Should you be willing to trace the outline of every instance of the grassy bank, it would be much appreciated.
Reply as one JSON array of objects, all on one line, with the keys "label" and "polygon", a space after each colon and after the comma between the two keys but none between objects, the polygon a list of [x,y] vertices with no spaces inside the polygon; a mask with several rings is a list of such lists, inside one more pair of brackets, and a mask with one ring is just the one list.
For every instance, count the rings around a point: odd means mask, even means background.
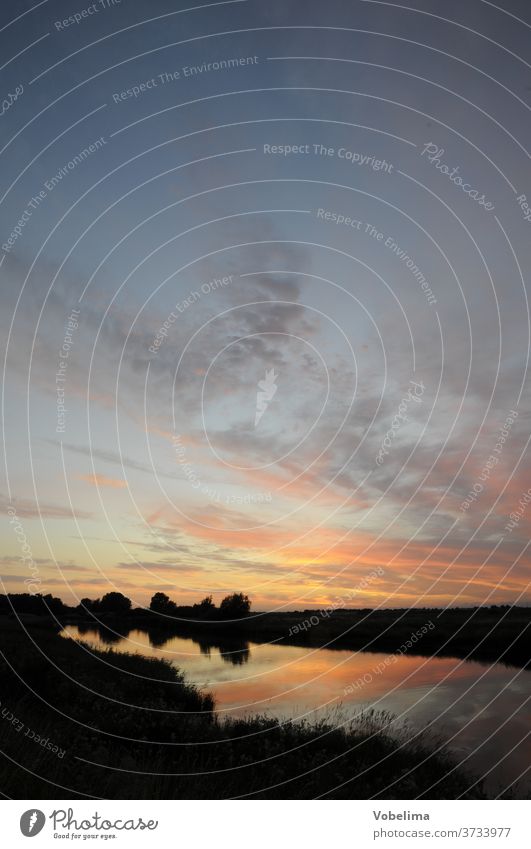
[{"label": "grassy bank", "polygon": [[327,793],[332,798],[364,798],[413,799],[426,792],[426,798],[482,797],[480,788],[467,792],[474,779],[452,767],[450,756],[434,753],[434,739],[407,740],[406,733],[393,737],[384,729],[389,718],[368,713],[347,732],[322,725],[284,724],[260,717],[222,722],[215,716],[211,697],[186,684],[181,675],[168,663],[139,656],[89,650],[87,645],[60,638],[48,629],[31,626],[28,637],[17,625],[4,622],[0,628],[0,678],[2,682],[0,736],[0,788],[12,798],[74,798],[88,795],[103,798],[231,798],[248,795],[252,798],[313,798]]}]

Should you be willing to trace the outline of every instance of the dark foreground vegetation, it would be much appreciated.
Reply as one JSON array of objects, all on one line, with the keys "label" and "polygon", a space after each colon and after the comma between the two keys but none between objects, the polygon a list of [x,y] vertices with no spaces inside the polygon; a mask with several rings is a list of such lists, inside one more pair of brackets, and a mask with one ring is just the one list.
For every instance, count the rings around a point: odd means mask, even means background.
[{"label": "dark foreground vegetation", "polygon": [[236,797],[306,799],[325,795],[329,798],[483,798],[483,791],[471,776],[453,768],[450,756],[436,752],[437,741],[407,731],[388,733],[389,716],[367,712],[357,724],[344,731],[327,725],[284,724],[261,717],[227,721],[217,718],[211,697],[188,685],[170,664],[145,657],[91,649],[88,645],[59,637],[48,627],[28,625],[23,629],[14,621],[2,616],[0,635],[1,720],[0,725],[0,785],[5,795],[15,798],[232,798]]}]

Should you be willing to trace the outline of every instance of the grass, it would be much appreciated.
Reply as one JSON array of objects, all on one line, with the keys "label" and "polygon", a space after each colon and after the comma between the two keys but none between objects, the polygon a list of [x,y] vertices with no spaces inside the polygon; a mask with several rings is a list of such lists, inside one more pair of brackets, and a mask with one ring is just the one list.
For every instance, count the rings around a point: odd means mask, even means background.
[{"label": "grass", "polygon": [[[409,732],[390,734],[387,728],[391,717],[369,711],[347,729],[336,729],[324,723],[283,723],[260,716],[222,721],[215,713],[212,697],[187,684],[182,676],[170,663],[137,655],[97,650],[83,643],[61,638],[47,628],[30,627],[27,635],[14,623],[0,626],[0,679],[2,683],[2,711],[8,711],[0,720],[0,788],[9,798],[56,798],[232,798],[236,797],[306,799],[324,795],[330,798],[412,799],[427,791],[425,798],[484,798],[480,785],[468,790],[475,779],[453,767],[449,754],[435,752],[436,740],[422,735],[413,743]],[[61,758],[25,735],[27,727],[65,752]],[[20,732],[9,719],[12,713],[24,726]]]}]

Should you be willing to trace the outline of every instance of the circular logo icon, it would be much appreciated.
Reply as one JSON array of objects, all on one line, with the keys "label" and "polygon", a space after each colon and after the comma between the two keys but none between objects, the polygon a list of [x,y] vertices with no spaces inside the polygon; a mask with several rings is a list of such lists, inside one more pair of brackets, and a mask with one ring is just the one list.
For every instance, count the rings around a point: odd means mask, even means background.
[{"label": "circular logo icon", "polygon": [[43,812],[37,809],[30,809],[23,813],[20,819],[20,828],[23,835],[28,837],[32,837],[40,833],[45,824],[46,818]]}]

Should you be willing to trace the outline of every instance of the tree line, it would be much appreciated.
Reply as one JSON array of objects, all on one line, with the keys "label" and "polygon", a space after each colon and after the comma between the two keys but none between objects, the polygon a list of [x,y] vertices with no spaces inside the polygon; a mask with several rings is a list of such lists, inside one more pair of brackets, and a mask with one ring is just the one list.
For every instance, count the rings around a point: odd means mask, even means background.
[{"label": "tree line", "polygon": [[[218,609],[214,603],[212,595],[206,596],[200,603],[192,605],[192,610],[203,618],[215,618],[230,619],[243,618],[250,613],[251,602],[246,594],[240,593],[233,593],[223,598]],[[178,614],[180,608],[167,595],[158,591],[151,599],[150,608],[153,612],[169,616],[174,616]]]},{"label": "tree line", "polygon": [[[0,613],[6,614],[11,612],[41,615],[50,614],[59,616],[71,612],[86,615],[96,616],[100,614],[127,615],[132,611],[132,600],[120,592],[112,591],[97,599],[83,598],[75,608],[65,605],[62,600],[49,594],[43,595],[39,593],[33,594],[27,593],[0,595]],[[249,614],[251,606],[250,598],[243,593],[232,593],[223,598],[218,607],[214,604],[212,595],[207,596],[198,603],[191,605],[178,605],[162,592],[156,592],[151,598],[149,610],[164,617],[178,617],[184,615],[196,615],[202,619],[241,619]]]}]

